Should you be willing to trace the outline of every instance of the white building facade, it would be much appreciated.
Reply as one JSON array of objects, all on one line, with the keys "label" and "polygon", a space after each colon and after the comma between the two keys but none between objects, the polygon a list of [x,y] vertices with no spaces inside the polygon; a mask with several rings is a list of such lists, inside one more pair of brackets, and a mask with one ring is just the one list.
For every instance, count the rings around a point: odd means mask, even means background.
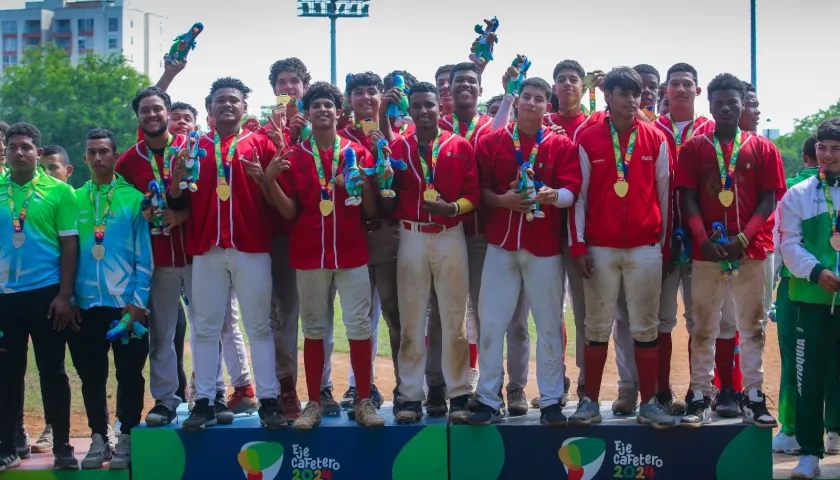
[{"label": "white building facade", "polygon": [[45,0],[26,2],[24,9],[0,10],[0,34],[2,38],[2,63],[0,67],[0,76],[6,67],[19,63],[26,48],[52,42],[63,49],[69,54],[74,65],[87,53],[124,55],[129,64],[152,79],[158,78],[163,73],[163,56],[171,43],[171,39],[164,38],[164,17],[134,8],[131,0],[102,0],[86,1]]}]

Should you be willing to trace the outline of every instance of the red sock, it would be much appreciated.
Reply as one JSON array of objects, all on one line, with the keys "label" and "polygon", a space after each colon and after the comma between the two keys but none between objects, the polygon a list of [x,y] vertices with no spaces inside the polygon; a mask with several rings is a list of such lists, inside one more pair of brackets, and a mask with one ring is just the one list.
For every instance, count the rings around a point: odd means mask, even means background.
[{"label": "red sock", "polygon": [[660,350],[658,345],[641,347],[643,346],[634,346],[634,356],[636,363],[638,373],[640,397],[642,403],[646,403],[653,397],[656,392],[656,384],[659,377],[659,360]]},{"label": "red sock", "polygon": [[351,366],[352,366],[356,381],[357,396],[360,400],[370,398],[370,393],[372,370],[372,344],[370,338],[365,340],[349,340]]},{"label": "red sock", "polygon": [[477,344],[473,343],[469,343],[469,362],[470,368],[474,369],[477,368],[478,356],[478,351]]},{"label": "red sock", "polygon": [[715,343],[715,386],[720,390],[733,386],[733,380],[735,339],[722,339],[718,338]]},{"label": "red sock", "polygon": [[740,337],[739,332],[736,332],[735,341],[734,367],[733,376],[733,389],[737,392],[743,391],[743,377],[740,366]]},{"label": "red sock", "polygon": [[320,398],[321,378],[323,374],[325,362],[324,343],[322,339],[313,339],[305,338],[304,343],[304,363],[308,400],[320,404]]},{"label": "red sock", "polygon": [[672,349],[672,337],[670,332],[666,333],[659,333],[658,340],[658,372],[656,392],[663,392],[670,393],[670,376]]},{"label": "red sock", "polygon": [[[688,356],[689,370],[689,374],[691,374],[692,370],[692,349],[691,347],[692,337],[690,334],[688,344]],[[691,388],[690,383],[686,393],[686,397],[689,395]]]},{"label": "red sock", "polygon": [[597,402],[599,397],[604,367],[606,362],[608,350],[608,345],[592,345],[586,344],[584,347],[584,364],[585,368],[584,383],[584,390],[586,394],[593,402]]}]

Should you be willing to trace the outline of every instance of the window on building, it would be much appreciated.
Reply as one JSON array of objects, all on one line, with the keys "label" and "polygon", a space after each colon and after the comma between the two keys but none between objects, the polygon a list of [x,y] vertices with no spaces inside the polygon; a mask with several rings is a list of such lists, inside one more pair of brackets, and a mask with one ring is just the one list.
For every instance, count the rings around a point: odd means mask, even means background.
[{"label": "window on building", "polygon": [[26,48],[40,45],[40,38],[36,37],[35,38],[27,37],[22,40],[24,41],[23,42],[24,48]]},{"label": "window on building", "polygon": [[3,55],[3,66],[4,68],[10,66],[15,65],[18,63],[18,59],[17,55]]},{"label": "window on building", "polygon": [[108,48],[112,50],[113,50],[118,48],[118,43],[117,38],[112,37],[108,39]]},{"label": "window on building", "polygon": [[18,48],[17,37],[9,37],[7,38],[3,38],[3,44],[2,44],[4,52],[17,52]]},{"label": "window on building", "polygon": [[119,29],[119,19],[117,18],[109,18],[108,21],[108,31],[111,32],[117,32]]},{"label": "window on building", "polygon": [[70,50],[71,49],[70,38],[64,37],[59,37],[54,39],[54,41],[55,45],[62,49],[66,50]]},{"label": "window on building", "polygon": [[2,33],[5,34],[17,34],[17,22],[15,21],[3,21],[2,24]]},{"label": "window on building", "polygon": [[69,19],[64,19],[62,20],[56,20],[54,28],[54,33],[71,33],[71,23]]},{"label": "window on building", "polygon": [[24,25],[24,33],[34,33],[41,34],[41,22],[38,20],[27,20]]},{"label": "window on building", "polygon": [[94,29],[94,23],[93,19],[78,19],[78,31],[81,35],[81,33],[92,33]]},{"label": "window on building", "polygon": [[78,39],[78,49],[79,51],[83,51],[87,49],[87,38],[82,37]]}]

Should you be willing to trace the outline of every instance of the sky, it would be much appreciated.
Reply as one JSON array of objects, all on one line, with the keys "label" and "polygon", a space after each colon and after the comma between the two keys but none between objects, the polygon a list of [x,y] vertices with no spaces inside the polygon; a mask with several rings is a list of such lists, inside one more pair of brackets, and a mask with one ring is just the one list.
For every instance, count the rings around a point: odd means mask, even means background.
[{"label": "sky", "polygon": [[[671,0],[644,0],[633,3],[620,0],[581,1],[541,0],[371,0],[370,18],[337,20],[339,88],[347,73],[372,71],[382,76],[395,69],[406,69],[421,80],[432,81],[437,66],[468,60],[469,48],[475,36],[473,26],[484,18],[498,16],[500,23],[494,61],[485,69],[483,100],[502,92],[501,75],[517,53],[525,54],[533,61],[529,74],[550,80],[554,66],[563,59],[577,59],[587,71],[641,63],[653,64],[663,76],[672,64],[683,61],[696,67],[703,89],[717,73],[728,72],[750,81],[750,0],[705,0],[694,3]],[[165,29],[173,38],[199,20],[206,26],[186,68],[169,89],[172,99],[190,103],[203,112],[203,101],[213,80],[226,76],[238,77],[253,90],[248,112],[259,115],[259,107],[276,101],[267,78],[273,61],[295,55],[305,62],[314,80],[330,81],[330,51],[329,20],[325,18],[297,18],[296,0],[239,0],[233,3],[219,0],[132,0],[133,7],[167,17]],[[783,133],[792,130],[794,121],[835,103],[840,97],[840,63],[834,61],[840,0],[757,0],[757,83],[762,115],[762,129],[777,128]],[[0,8],[22,8],[24,0],[0,0]],[[705,92],[697,99],[697,113],[709,112]],[[604,105],[599,95],[598,109]]]}]

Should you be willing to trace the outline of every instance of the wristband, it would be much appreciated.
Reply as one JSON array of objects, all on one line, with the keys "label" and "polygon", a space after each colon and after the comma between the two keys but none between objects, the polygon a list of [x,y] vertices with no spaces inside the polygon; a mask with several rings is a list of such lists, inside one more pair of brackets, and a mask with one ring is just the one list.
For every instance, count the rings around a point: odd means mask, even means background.
[{"label": "wristband", "polygon": [[449,216],[453,217],[457,217],[460,213],[460,207],[457,202],[453,202],[453,203],[448,204],[454,207],[454,213]]},{"label": "wristband", "polygon": [[698,244],[702,244],[709,240],[709,237],[703,224],[703,221],[700,215],[694,215],[685,220],[693,236],[697,241]]},{"label": "wristband", "polygon": [[748,223],[742,231],[742,233],[749,239],[753,239],[757,232],[767,224],[767,219],[759,215],[755,214],[751,218]]},{"label": "wristband", "polygon": [[455,202],[458,206],[458,215],[465,214],[469,213],[475,209],[475,208],[471,201],[467,199],[462,197]]},{"label": "wristband", "polygon": [[747,248],[750,242],[749,241],[744,233],[740,233],[736,236],[740,242],[745,249]]}]

